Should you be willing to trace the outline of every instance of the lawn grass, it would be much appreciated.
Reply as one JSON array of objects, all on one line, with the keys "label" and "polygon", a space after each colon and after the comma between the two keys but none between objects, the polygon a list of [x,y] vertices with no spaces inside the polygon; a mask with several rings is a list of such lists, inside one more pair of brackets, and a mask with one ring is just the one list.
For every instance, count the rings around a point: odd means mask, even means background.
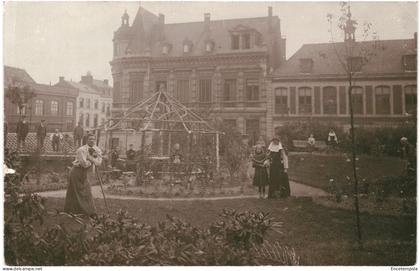
[{"label": "lawn grass", "polygon": [[[353,176],[350,157],[321,155],[306,153],[300,153],[298,154],[291,154],[289,157],[289,177],[298,182],[326,190],[328,189],[329,179],[344,181],[346,176],[352,177]],[[376,179],[387,176],[398,176],[402,174],[404,170],[404,164],[402,160],[394,157],[375,157],[362,155],[357,162],[357,166],[360,178],[360,179],[365,178],[370,183],[374,182]]]},{"label": "lawn grass", "polygon": [[[271,241],[278,241],[283,245],[293,247],[300,258],[303,265],[414,265],[416,256],[416,218],[408,216],[402,217],[361,214],[361,221],[365,243],[362,249],[355,244],[355,225],[354,215],[351,211],[328,208],[316,204],[309,198],[290,198],[283,200],[241,199],[229,200],[205,201],[163,201],[108,200],[112,214],[122,208],[144,223],[155,225],[159,221],[164,220],[167,214],[180,218],[198,227],[205,227],[218,220],[218,216],[224,208],[232,208],[242,211],[258,211],[269,212],[278,221],[283,222],[283,234],[271,232],[267,239]],[[47,203],[47,208],[54,208],[63,209],[64,199],[48,198]],[[97,199],[95,201],[99,213],[105,212],[103,200]],[[47,224],[59,222],[56,217],[48,220]]]}]

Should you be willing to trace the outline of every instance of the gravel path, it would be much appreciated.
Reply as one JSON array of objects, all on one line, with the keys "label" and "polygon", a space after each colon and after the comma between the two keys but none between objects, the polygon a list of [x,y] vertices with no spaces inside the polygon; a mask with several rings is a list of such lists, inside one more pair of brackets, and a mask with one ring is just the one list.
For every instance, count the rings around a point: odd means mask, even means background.
[{"label": "gravel path", "polygon": [[[258,198],[258,195],[251,195],[229,196],[220,197],[188,198],[155,198],[141,197],[118,195],[111,195],[106,193],[106,197],[112,199],[140,200],[157,201],[180,201],[209,200],[237,199],[252,198]],[[291,191],[292,196],[299,197],[314,197],[325,196],[328,194],[326,192],[320,189],[316,188],[290,181]],[[54,191],[38,192],[38,194],[44,197],[60,198],[64,198],[66,194],[66,190],[57,190],[59,191]],[[101,198],[103,197],[99,186],[92,186],[92,193],[94,198]]]}]

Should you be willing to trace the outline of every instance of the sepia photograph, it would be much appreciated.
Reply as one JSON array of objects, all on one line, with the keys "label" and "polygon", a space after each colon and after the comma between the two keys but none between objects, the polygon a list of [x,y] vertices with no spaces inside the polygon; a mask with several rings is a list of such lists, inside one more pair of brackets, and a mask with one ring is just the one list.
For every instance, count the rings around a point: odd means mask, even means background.
[{"label": "sepia photograph", "polygon": [[387,270],[417,270],[417,54],[418,2],[341,2],[115,1],[3,1],[3,223],[2,270],[25,270],[20,268],[108,266],[118,267],[137,266],[310,266],[383,267]]}]

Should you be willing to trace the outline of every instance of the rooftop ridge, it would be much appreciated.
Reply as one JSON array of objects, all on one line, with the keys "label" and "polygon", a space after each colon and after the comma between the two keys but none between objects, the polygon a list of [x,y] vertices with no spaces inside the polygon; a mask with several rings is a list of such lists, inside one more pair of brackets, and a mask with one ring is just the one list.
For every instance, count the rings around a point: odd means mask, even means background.
[{"label": "rooftop ridge", "polygon": [[[220,19],[216,20],[210,20],[210,24],[216,22],[229,21],[242,20],[240,21],[249,20],[257,20],[266,19],[270,16],[265,16],[263,17],[258,17],[240,18]],[[191,22],[187,22],[171,23],[165,23],[165,27],[167,25],[172,25],[187,24],[204,23],[204,21],[195,21]],[[279,18],[276,14],[275,16],[271,16],[274,18]]]}]

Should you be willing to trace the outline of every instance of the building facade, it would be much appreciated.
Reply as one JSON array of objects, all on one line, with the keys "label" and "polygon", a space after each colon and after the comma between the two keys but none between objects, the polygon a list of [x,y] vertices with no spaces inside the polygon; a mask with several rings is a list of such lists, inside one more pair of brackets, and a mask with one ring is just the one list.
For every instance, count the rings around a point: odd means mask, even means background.
[{"label": "building facade", "polygon": [[267,126],[267,74],[279,67],[285,59],[285,40],[281,37],[279,17],[273,15],[270,7],[266,17],[223,20],[211,20],[211,14],[205,13],[202,22],[166,24],[164,15],[157,16],[140,7],[131,26],[127,12],[122,17],[121,27],[114,33],[114,55],[111,63],[113,79],[113,114],[117,115],[135,103],[150,96],[162,86],[174,97],[206,118],[218,118],[231,125],[236,127],[244,134],[248,135],[251,140],[255,140],[261,134],[266,136]]},{"label": "building facade", "polygon": [[8,86],[28,87],[35,95],[24,107],[22,112],[20,112],[18,106],[14,104],[5,96],[4,102],[5,118],[9,127],[9,132],[15,132],[17,123],[21,116],[25,116],[30,124],[30,131],[34,131],[36,126],[43,118],[47,122],[48,132],[52,132],[55,128],[61,131],[72,131],[75,123],[76,109],[76,102],[77,92],[70,88],[59,86],[53,86],[36,83],[25,70],[17,68],[5,66],[4,77],[4,93],[7,93]]},{"label": "building facade", "polygon": [[108,84],[108,80],[104,80],[102,81],[94,79],[90,73],[87,73],[87,75],[81,76],[81,82],[66,81],[64,77],[61,76],[56,86],[62,86],[74,89],[78,93],[77,97],[75,124],[80,123],[84,129],[89,130],[105,123],[111,114],[112,102],[112,89]]},{"label": "building facade", "polygon": [[[271,82],[268,92],[271,101],[267,105],[267,121],[273,129],[267,133],[274,133],[274,129],[281,126],[286,122],[304,120],[312,120],[326,122],[345,127],[349,125],[349,99],[348,92],[349,84],[348,75],[339,58],[345,59],[345,42],[339,43],[317,44],[305,44],[283,65],[276,70],[271,76]],[[352,85],[353,110],[355,118],[355,125],[362,126],[378,126],[397,125],[413,118],[416,114],[417,100],[417,52],[416,43],[416,37],[412,39],[360,42],[352,41],[351,45],[354,51],[352,59],[346,61],[347,65],[351,64],[353,78]]]}]

